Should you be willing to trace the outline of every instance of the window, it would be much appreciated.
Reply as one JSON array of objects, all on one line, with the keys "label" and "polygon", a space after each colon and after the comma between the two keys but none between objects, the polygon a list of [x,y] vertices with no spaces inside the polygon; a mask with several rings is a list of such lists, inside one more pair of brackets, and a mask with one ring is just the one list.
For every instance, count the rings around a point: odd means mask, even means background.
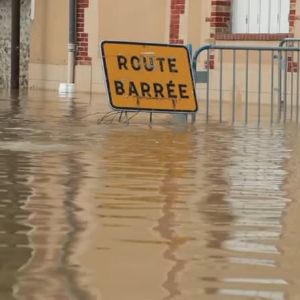
[{"label": "window", "polygon": [[289,33],[289,22],[290,0],[233,0],[232,13],[232,33]]}]

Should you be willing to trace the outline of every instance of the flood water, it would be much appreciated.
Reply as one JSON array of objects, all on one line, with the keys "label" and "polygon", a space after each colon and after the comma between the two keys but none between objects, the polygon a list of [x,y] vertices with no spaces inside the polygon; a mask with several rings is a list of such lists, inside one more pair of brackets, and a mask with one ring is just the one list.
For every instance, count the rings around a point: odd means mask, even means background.
[{"label": "flood water", "polygon": [[300,129],[294,124],[255,127],[213,123],[206,124],[200,120],[194,125],[180,124],[168,116],[153,116],[153,124],[149,127],[147,114],[139,114],[128,123],[113,115],[103,119],[104,113],[109,112],[104,95],[77,95],[74,99],[60,98],[53,92],[30,92],[29,95],[21,95],[19,100],[12,100],[3,93],[0,98],[0,299],[41,300],[47,299],[160,300],[230,300],[241,299],[300,300],[300,186]]}]

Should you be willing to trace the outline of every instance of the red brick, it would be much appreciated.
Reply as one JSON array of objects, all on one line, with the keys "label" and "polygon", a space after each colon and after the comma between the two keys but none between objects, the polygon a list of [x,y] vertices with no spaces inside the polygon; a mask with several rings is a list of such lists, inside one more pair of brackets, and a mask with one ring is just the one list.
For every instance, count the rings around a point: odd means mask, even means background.
[{"label": "red brick", "polygon": [[214,17],[213,19],[212,17],[212,22],[222,22],[223,20],[223,18],[221,17]]},{"label": "red brick", "polygon": [[[77,41],[78,45],[77,50],[78,52],[76,56],[76,63],[79,64],[89,64],[91,63],[91,59],[88,55],[88,33],[84,32],[85,18],[85,9],[89,7],[90,0],[77,0],[77,21],[76,25],[77,33]],[[85,59],[88,58],[88,60]]]},{"label": "red brick", "polygon": [[229,13],[231,12],[227,12],[215,11],[217,12],[212,12],[211,14],[212,18],[214,16],[229,16],[229,18],[231,14]]},{"label": "red brick", "polygon": [[185,10],[185,6],[186,0],[171,0],[171,13],[170,26],[169,30],[170,30],[169,38],[169,42],[171,43],[178,44],[182,44],[184,40],[179,39],[180,25],[180,15],[184,14]]},{"label": "red brick", "polygon": [[212,1],[211,4],[212,5],[229,6],[231,5],[231,1],[227,1],[225,0],[223,1]]}]

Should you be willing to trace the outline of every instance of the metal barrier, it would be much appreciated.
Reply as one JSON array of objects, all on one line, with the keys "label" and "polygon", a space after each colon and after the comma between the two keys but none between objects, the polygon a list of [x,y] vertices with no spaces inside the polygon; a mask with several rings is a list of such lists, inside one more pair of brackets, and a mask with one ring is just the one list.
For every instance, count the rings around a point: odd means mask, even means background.
[{"label": "metal barrier", "polygon": [[[299,53],[297,50],[297,62],[295,62],[294,51],[290,52],[288,54],[283,57],[281,52],[280,54],[280,58],[282,66],[283,71],[279,74],[280,78],[281,91],[290,90],[290,102],[291,120],[293,116],[294,100],[294,78],[293,73],[296,73],[297,77],[296,107],[296,121],[299,121],[298,103],[299,91],[299,69],[298,71],[299,65]],[[300,38],[285,38],[279,42],[279,47],[292,48],[300,48]],[[284,111],[287,110],[286,106],[288,101],[287,97],[287,93],[283,92],[281,96],[284,104]],[[290,71],[292,79],[289,82],[289,88],[288,85],[288,73]],[[288,72],[285,71],[287,69]]]},{"label": "metal barrier", "polygon": [[298,38],[285,38],[281,40],[279,44],[279,47],[291,47],[300,48],[300,39]]},{"label": "metal barrier", "polygon": [[[247,123],[254,120],[259,125],[262,121],[266,121],[272,124],[280,121],[294,120],[299,121],[299,55],[300,47],[285,47],[283,46],[275,47],[264,47],[242,46],[207,45],[200,48],[195,51],[192,59],[192,68],[197,89],[200,108],[204,109],[206,121],[216,118],[220,122],[226,121]],[[214,105],[216,109],[212,110],[210,109]]]}]

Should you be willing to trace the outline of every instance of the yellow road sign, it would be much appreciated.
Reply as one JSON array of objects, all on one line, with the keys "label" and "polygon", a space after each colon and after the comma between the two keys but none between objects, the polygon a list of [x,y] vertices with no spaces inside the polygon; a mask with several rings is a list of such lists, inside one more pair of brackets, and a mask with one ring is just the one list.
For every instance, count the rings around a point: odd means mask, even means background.
[{"label": "yellow road sign", "polygon": [[173,45],[129,42],[103,41],[101,45],[102,58],[106,80],[107,90],[111,106],[115,109],[133,110],[163,111],[168,112],[193,112],[197,111],[197,103],[188,50],[184,45]]}]

